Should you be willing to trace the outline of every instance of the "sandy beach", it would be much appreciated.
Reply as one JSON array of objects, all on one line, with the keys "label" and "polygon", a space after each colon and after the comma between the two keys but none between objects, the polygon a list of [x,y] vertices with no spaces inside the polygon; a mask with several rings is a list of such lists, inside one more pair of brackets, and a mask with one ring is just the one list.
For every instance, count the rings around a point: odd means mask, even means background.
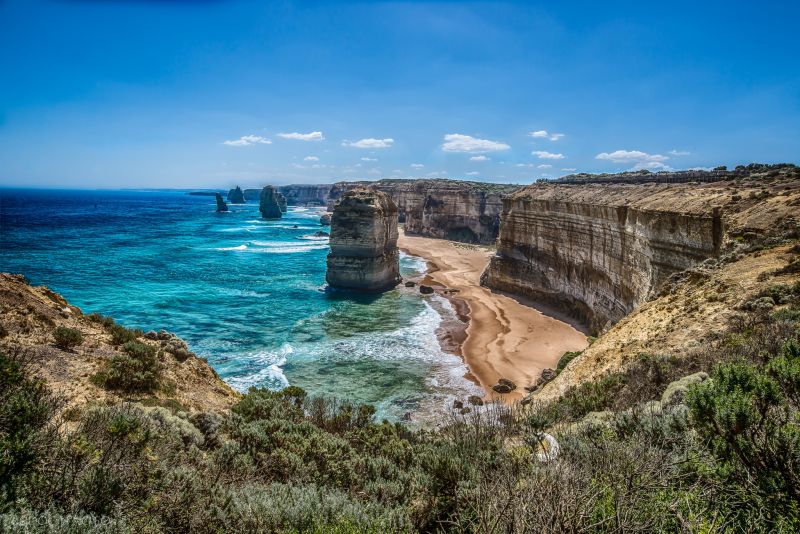
[{"label": "sandy beach", "polygon": [[473,378],[483,387],[489,397],[494,395],[491,387],[501,378],[511,379],[519,387],[512,394],[503,396],[508,403],[517,400],[525,393],[523,388],[534,383],[543,368],[554,368],[565,351],[581,350],[587,346],[586,333],[561,315],[538,306],[532,307],[516,298],[495,292],[480,286],[480,277],[493,252],[488,248],[435,239],[405,235],[401,228],[398,246],[409,254],[423,258],[429,262],[430,268],[423,283],[430,283],[435,289],[455,289],[459,291],[449,295],[460,315],[469,321],[465,333],[451,332],[446,337],[448,345],[457,344]]}]

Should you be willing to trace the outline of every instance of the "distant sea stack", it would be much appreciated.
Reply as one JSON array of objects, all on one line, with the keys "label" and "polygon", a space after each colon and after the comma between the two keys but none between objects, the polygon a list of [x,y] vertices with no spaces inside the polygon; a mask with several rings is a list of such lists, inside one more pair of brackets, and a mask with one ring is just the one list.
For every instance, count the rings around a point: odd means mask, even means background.
[{"label": "distant sea stack", "polygon": [[399,270],[399,253],[397,248],[398,230],[398,208],[388,195],[378,191],[360,188],[346,192],[334,209],[331,220],[330,245],[330,252],[327,258],[326,280],[331,287],[367,291],[379,291],[391,289],[401,281]]},{"label": "distant sea stack", "polygon": [[259,208],[263,219],[279,219],[283,216],[278,201],[278,194],[273,186],[265,186],[261,191]]},{"label": "distant sea stack", "polygon": [[219,213],[224,212],[229,212],[228,207],[225,202],[221,194],[216,192],[215,196],[217,209],[215,210]]},{"label": "distant sea stack", "polygon": [[278,205],[282,213],[286,213],[288,209],[287,206],[287,202],[286,198],[282,193],[278,192],[276,193]]},{"label": "distant sea stack", "polygon": [[236,204],[242,204],[246,203],[243,191],[238,185],[236,188],[232,189],[228,192],[227,199],[229,203]]}]

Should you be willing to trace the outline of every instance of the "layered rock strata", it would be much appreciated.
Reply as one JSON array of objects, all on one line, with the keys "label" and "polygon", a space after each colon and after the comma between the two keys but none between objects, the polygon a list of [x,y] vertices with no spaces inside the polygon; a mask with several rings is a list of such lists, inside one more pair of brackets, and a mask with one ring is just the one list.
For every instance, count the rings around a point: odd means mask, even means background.
[{"label": "layered rock strata", "polygon": [[279,186],[278,189],[286,198],[288,205],[307,206],[326,206],[332,186],[332,184],[291,184],[293,185]]},{"label": "layered rock strata", "polygon": [[382,180],[375,182],[338,182],[331,190],[328,206],[329,211],[346,191],[365,186],[386,193],[398,207],[400,222],[405,222],[405,231],[409,234],[440,238],[469,243],[492,244],[498,237],[503,196],[519,190],[521,186],[449,180]]},{"label": "layered rock strata", "polygon": [[278,199],[278,194],[273,186],[265,186],[261,191],[259,208],[262,218],[267,219],[280,219],[282,215]]},{"label": "layered rock strata", "polygon": [[496,255],[491,260],[481,280],[483,285],[554,304],[580,319],[596,332],[621,319],[646,300],[671,275],[719,253],[722,244],[724,227],[721,204],[714,201],[714,195],[699,194],[688,186],[588,186],[534,185],[506,198],[503,204],[502,222]]},{"label": "layered rock strata", "polygon": [[223,212],[229,212],[228,207],[220,193],[216,193],[215,195],[216,205],[216,210],[218,213]]},{"label": "layered rock strata", "polygon": [[227,198],[228,202],[235,204],[242,204],[246,203],[244,194],[242,190],[238,185],[234,189],[230,189],[228,193]]},{"label": "layered rock strata", "polygon": [[287,200],[285,196],[281,193],[279,191],[276,195],[277,201],[279,208],[282,213],[286,213],[288,211]]},{"label": "layered rock strata", "polygon": [[388,195],[378,191],[360,188],[345,193],[335,207],[331,219],[330,252],[327,258],[327,268],[326,279],[329,285],[334,288],[368,291],[379,291],[393,288],[401,281],[399,270],[399,252],[397,247],[398,231],[398,212],[397,207]]}]

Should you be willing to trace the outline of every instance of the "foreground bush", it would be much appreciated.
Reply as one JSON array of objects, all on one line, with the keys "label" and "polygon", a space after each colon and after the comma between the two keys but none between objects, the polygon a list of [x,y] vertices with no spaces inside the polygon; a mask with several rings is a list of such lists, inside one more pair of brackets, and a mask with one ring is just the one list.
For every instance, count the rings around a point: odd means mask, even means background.
[{"label": "foreground bush", "polygon": [[60,326],[54,329],[53,334],[56,346],[64,350],[69,350],[80,345],[83,341],[83,334],[77,329]]},{"label": "foreground bush", "polygon": [[105,370],[95,375],[94,381],[104,387],[130,393],[141,393],[152,392],[158,388],[161,374],[161,364],[158,359],[156,347],[137,341],[129,341],[122,346],[123,354],[115,354],[108,363]]}]

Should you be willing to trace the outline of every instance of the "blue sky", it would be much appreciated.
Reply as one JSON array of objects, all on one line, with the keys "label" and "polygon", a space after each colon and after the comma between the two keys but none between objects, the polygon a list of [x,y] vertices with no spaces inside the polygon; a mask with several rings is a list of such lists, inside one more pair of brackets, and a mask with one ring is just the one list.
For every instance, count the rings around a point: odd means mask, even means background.
[{"label": "blue sky", "polygon": [[0,185],[79,187],[222,187],[388,177],[429,176],[523,183],[571,172],[704,167],[757,162],[798,162],[800,151],[800,2],[679,2],[452,2],[176,0],[0,0]]}]

